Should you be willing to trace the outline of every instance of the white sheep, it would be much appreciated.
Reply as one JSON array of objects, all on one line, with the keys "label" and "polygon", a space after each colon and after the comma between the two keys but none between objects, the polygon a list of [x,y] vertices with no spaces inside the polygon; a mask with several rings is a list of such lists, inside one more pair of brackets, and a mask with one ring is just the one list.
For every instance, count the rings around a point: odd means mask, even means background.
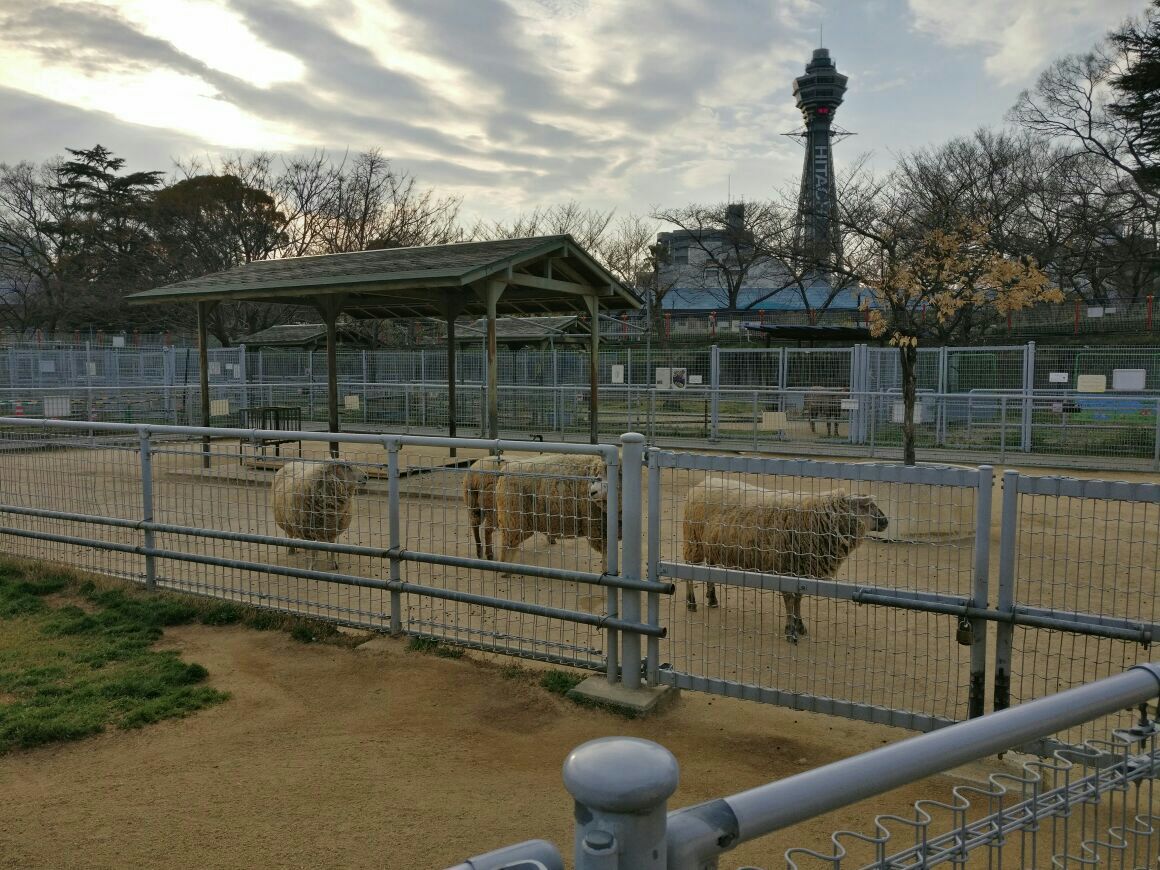
[{"label": "white sheep", "polygon": [[[494,559],[492,542],[494,530],[497,526],[495,507],[495,490],[501,474],[506,471],[518,471],[527,458],[511,460],[501,457],[489,456],[477,460],[470,465],[463,482],[463,498],[469,514],[477,558]],[[557,539],[549,534],[548,542],[553,545]],[[543,456],[563,456],[560,454],[544,454]]]},{"label": "white sheep", "polygon": [[585,538],[598,553],[604,553],[607,523],[606,501],[608,489],[605,462],[598,456],[546,454],[519,462],[519,467],[506,467],[495,488],[496,526],[500,533],[500,561],[509,561],[520,544],[538,532],[548,535],[550,541],[556,538]]},{"label": "white sheep", "polygon": [[[888,527],[888,519],[869,495],[850,495],[841,489],[809,497],[770,491],[739,481],[710,477],[690,489],[685,498],[683,526],[683,554],[685,562],[773,574],[828,579],[833,578],[849,554],[861,543],[868,531],[882,531]],[[793,643],[807,633],[800,609],[802,593],[782,592],[787,611],[785,635]],[[691,583],[687,587],[687,609],[697,610],[694,589]],[[708,606],[718,606],[713,582],[708,584]]]},{"label": "white sheep", "polygon": [[[333,543],[350,525],[352,517],[352,497],[367,479],[367,475],[345,462],[330,462],[297,460],[288,462],[279,469],[273,480],[271,497],[275,523],[289,537],[303,540]],[[317,551],[310,549],[310,567],[314,567]],[[337,560],[330,560],[334,570],[338,569]],[[287,549],[292,555],[297,549],[292,546]]]}]

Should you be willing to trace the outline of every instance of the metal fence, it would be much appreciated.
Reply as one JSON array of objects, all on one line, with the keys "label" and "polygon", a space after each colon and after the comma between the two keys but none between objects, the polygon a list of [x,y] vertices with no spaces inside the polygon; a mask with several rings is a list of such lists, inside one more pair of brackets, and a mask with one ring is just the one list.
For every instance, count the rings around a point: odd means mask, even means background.
[{"label": "metal fence", "polygon": [[[669,685],[922,730],[934,729],[984,712],[1088,681],[1137,662],[1157,634],[1156,588],[1160,579],[1160,485],[1005,474],[999,491],[990,466],[905,466],[871,462],[825,462],[645,450],[642,436],[628,434],[619,447],[413,436],[216,429],[0,418],[0,537],[10,552],[161,586],[598,670],[627,684]],[[319,539],[280,519],[273,481],[289,457],[303,456],[313,468],[331,468],[332,449],[366,479],[350,502],[349,524]],[[505,460],[501,469],[482,469],[483,482],[522,481],[530,494],[502,518],[494,502],[464,503],[469,463],[495,453]],[[602,481],[607,491],[599,517],[586,513],[597,504],[584,482]],[[555,464],[524,468],[521,458],[546,453]],[[495,549],[488,553],[480,526],[499,530]],[[569,457],[585,459],[599,467],[564,465]]]},{"label": "metal fence", "polygon": [[[1156,722],[1149,718],[1147,703],[1160,693],[1160,666],[1150,663],[1080,687],[703,804],[667,812],[667,801],[678,785],[679,769],[675,758],[659,744],[635,738],[603,738],[577,747],[564,762],[564,784],[576,803],[573,866],[579,870],[666,868],[673,870],[712,870],[730,849],[825,813],[1024,743],[1039,740],[1120,709],[1140,705],[1140,718],[1132,728],[1113,732],[1109,739],[1058,752],[1051,761],[1026,763],[1022,773],[994,773],[985,787],[958,786],[946,802],[922,801],[914,805],[913,817],[879,816],[873,833],[834,832],[829,844],[791,848],[784,854],[785,867],[870,868],[937,867],[1056,867],[1111,866],[1144,869],[1156,867],[1160,836],[1156,781],[1160,774],[1160,747]],[[451,870],[498,870],[502,868],[563,867],[559,850],[539,839],[467,860]]]},{"label": "metal fence", "polygon": [[[606,345],[598,360],[603,437],[612,438],[626,430],[643,432],[654,445],[710,444],[735,449],[896,458],[901,448],[903,408],[898,353],[862,345],[844,349],[639,347]],[[1038,348],[1031,344],[1005,347],[920,349],[918,357],[917,447],[933,460],[966,453],[974,462],[1023,462],[1160,469],[1160,348]],[[201,424],[196,352],[188,348],[16,348],[0,349],[0,414],[94,421],[187,425]],[[447,427],[446,356],[441,350],[341,351],[337,355],[342,425],[349,429],[437,435]],[[508,438],[587,439],[588,360],[581,349],[525,349],[499,356],[500,429]],[[238,425],[243,410],[267,406],[298,407],[307,426],[322,427],[327,417],[325,356],[315,351],[220,349],[210,350],[211,425]],[[468,432],[486,432],[485,359],[481,349],[457,354],[458,425]]]}]

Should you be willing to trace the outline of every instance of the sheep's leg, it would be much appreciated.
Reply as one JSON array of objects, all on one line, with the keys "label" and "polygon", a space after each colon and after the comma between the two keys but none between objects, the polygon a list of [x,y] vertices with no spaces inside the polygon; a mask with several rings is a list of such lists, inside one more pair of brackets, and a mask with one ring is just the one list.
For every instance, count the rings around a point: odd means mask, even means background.
[{"label": "sheep's leg", "polygon": [[483,528],[484,548],[485,558],[489,560],[494,560],[494,548],[493,544],[494,534],[494,526],[484,524]]},{"label": "sheep's leg", "polygon": [[807,635],[806,627],[800,610],[802,595],[798,593],[783,592],[783,599],[786,609],[785,636],[792,643],[797,643],[798,639]]},{"label": "sheep's leg", "polygon": [[686,605],[688,610],[694,612],[697,610],[697,606],[694,586],[692,581],[687,581]]},{"label": "sheep's leg", "polygon": [[707,603],[710,608],[718,608],[718,602],[715,589],[715,584],[711,582],[707,584]]},{"label": "sheep's leg", "polygon": [[475,545],[475,553],[477,558],[483,558],[483,544],[481,540],[480,527],[481,520],[477,512],[471,511],[470,519],[474,545]]},{"label": "sheep's leg", "polygon": [[[528,535],[519,530],[506,529],[501,531],[500,535],[501,539],[500,544],[500,562],[506,562],[511,561],[517,549],[523,541],[527,539]],[[501,576],[507,577],[511,576],[510,572],[505,572]]]},{"label": "sheep's leg", "polygon": [[809,418],[809,425],[811,434],[816,434],[815,421],[816,423],[814,415],[809,415],[808,420]]},{"label": "sheep's leg", "polygon": [[557,542],[557,537],[549,534],[547,537],[548,543],[550,545],[555,545]]}]

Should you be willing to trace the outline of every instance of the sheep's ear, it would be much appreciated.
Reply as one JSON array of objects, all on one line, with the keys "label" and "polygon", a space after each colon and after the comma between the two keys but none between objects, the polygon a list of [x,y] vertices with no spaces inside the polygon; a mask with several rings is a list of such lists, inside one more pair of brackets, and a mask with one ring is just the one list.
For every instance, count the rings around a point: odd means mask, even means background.
[{"label": "sheep's ear", "polygon": [[859,507],[869,507],[874,504],[873,496],[861,494],[851,495],[850,499],[851,503]]}]

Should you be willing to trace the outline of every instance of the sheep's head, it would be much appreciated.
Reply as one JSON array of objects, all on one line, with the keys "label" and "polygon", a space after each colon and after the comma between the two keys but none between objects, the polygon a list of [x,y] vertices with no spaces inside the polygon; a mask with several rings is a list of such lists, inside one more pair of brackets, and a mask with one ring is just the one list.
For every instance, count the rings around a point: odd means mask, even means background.
[{"label": "sheep's head", "polygon": [[339,462],[329,466],[328,471],[335,481],[342,485],[349,493],[353,493],[368,481],[368,476],[362,468],[357,468],[346,462]]},{"label": "sheep's head", "polygon": [[[608,482],[605,477],[596,477],[589,480],[588,496],[598,510],[598,514],[603,516],[607,506]],[[618,522],[617,526],[618,534],[618,539],[623,540],[623,522]],[[622,517],[623,511],[623,502],[622,499],[618,507]]]},{"label": "sheep's head", "polygon": [[871,495],[854,495],[849,497],[849,501],[854,513],[867,530],[877,532],[886,531],[890,521],[877,505]]}]

